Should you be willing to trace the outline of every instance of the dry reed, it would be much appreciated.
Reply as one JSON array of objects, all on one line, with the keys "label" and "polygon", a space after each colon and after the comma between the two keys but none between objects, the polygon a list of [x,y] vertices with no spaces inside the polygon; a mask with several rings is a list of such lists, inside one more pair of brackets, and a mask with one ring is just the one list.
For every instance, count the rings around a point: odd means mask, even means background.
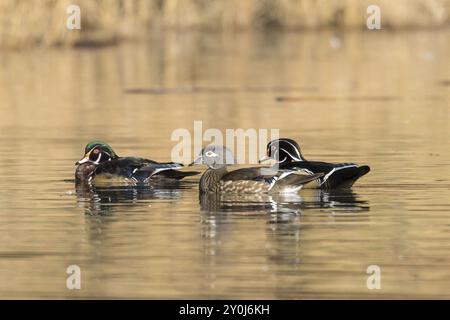
[{"label": "dry reed", "polygon": [[[375,1],[367,0],[75,0],[1,0],[0,5],[0,48],[20,48],[39,45],[74,45],[86,43],[95,44],[109,43],[125,37],[138,37],[149,33],[154,30],[169,29],[186,30],[193,29],[225,31],[268,29],[296,30],[326,28],[364,28],[367,16],[366,8]],[[449,25],[450,17],[450,0],[377,0],[382,16],[382,27],[386,29],[443,27]],[[66,7],[70,4],[78,4],[81,9],[81,30],[67,30],[66,25]]]}]

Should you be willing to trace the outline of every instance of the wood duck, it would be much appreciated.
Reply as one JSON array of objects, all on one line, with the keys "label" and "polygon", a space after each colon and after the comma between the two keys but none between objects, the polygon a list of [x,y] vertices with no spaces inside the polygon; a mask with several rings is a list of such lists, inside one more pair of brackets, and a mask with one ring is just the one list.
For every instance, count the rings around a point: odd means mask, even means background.
[{"label": "wood duck", "polygon": [[265,167],[254,167],[238,169],[230,172],[227,170],[227,166],[236,163],[230,150],[225,147],[216,145],[210,145],[202,149],[200,156],[190,165],[205,163],[208,167],[201,177],[199,184],[200,193],[238,193],[242,194],[247,193],[283,193],[296,192],[302,188],[304,184],[319,178],[324,174],[318,173],[311,175],[304,175],[300,174],[295,170],[281,170]]},{"label": "wood duck", "polygon": [[267,146],[267,152],[265,156],[260,159],[259,163],[271,159],[277,160],[276,166],[281,169],[297,170],[304,173],[315,174],[319,172],[323,172],[324,176],[317,180],[315,184],[308,185],[323,189],[344,188],[349,188],[361,177],[370,171],[370,167],[366,165],[360,166],[353,163],[331,163],[316,161],[307,161],[302,155],[298,143],[291,139],[283,138],[271,141]]},{"label": "wood duck", "polygon": [[136,157],[119,157],[107,143],[95,140],[88,143],[85,148],[85,154],[83,158],[76,163],[75,179],[77,183],[84,182],[103,183],[137,184],[161,181],[161,182],[179,180],[185,177],[198,174],[200,172],[188,171],[190,172],[177,171],[184,165],[172,162],[166,163],[159,163],[155,161]]}]

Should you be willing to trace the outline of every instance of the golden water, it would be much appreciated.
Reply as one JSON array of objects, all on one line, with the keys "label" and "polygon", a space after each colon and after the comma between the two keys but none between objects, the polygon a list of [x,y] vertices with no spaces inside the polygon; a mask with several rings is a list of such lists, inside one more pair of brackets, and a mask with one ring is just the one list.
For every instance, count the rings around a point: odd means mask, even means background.
[{"label": "golden water", "polygon": [[[450,298],[450,164],[449,135],[450,32],[390,33],[376,32],[333,34],[324,32],[262,35],[166,34],[164,38],[106,48],[53,49],[0,53],[0,298],[262,298]],[[279,128],[281,135],[299,140],[306,158],[340,162],[351,161],[372,166],[372,171],[357,183],[351,192],[320,192],[304,189],[297,197],[199,199],[195,177],[169,189],[130,189],[98,190],[96,194],[76,193],[72,182],[75,161],[81,158],[85,143],[94,137],[108,141],[120,155],[137,155],[163,161],[170,160],[172,130],[179,128],[193,129],[194,120],[203,120],[203,128]],[[81,290],[66,289],[66,268],[73,263],[81,267]],[[367,290],[368,265],[379,265],[382,273],[380,290]]]}]

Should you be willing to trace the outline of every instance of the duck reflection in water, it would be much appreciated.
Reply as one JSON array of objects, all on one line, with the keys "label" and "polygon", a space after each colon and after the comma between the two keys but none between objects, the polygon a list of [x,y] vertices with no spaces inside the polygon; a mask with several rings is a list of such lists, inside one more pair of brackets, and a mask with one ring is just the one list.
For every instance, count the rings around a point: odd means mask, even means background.
[{"label": "duck reflection in water", "polygon": [[143,206],[149,206],[149,201],[154,200],[175,200],[181,197],[182,190],[190,187],[188,182],[178,182],[166,183],[162,186],[157,184],[137,186],[105,186],[97,187],[87,183],[76,183],[76,193],[78,206],[84,208],[86,215],[99,216],[104,216],[111,215],[118,206]]},{"label": "duck reflection in water", "polygon": [[332,213],[342,212],[343,213],[353,213],[369,211],[370,207],[368,201],[361,199],[359,195],[351,189],[338,189],[334,190],[312,189],[305,189],[303,192],[304,199],[303,206],[305,208],[316,208],[323,209],[320,211],[328,211]]},{"label": "duck reflection in water", "polygon": [[294,215],[298,215],[302,213],[302,209],[315,208],[355,211],[366,211],[370,209],[367,202],[359,199],[357,194],[351,190],[343,190],[329,191],[318,189],[310,189],[299,194],[297,193],[289,194],[215,194],[203,193],[199,195],[201,210],[210,213],[238,213],[250,215],[273,214],[280,213],[284,214],[289,213]]},{"label": "duck reflection in water", "polygon": [[[259,215],[269,213],[284,212],[287,210],[280,204],[297,203],[301,203],[301,196],[297,194],[285,194],[270,195],[265,193],[257,194],[229,194],[225,193],[221,194],[202,193],[199,195],[201,210],[211,213],[240,213],[246,215]],[[300,214],[299,208],[291,208],[288,212]]]},{"label": "duck reflection in water", "polygon": [[209,269],[203,271],[210,285],[215,285],[217,268],[227,264],[231,260],[248,264],[246,253],[240,254],[229,248],[235,248],[238,235],[252,227],[260,230],[259,236],[248,240],[243,246],[254,254],[253,263],[257,264],[262,272],[271,271],[271,277],[285,277],[287,271],[295,275],[305,260],[304,240],[318,231],[314,227],[314,221],[324,219],[348,219],[367,220],[371,217],[365,213],[370,209],[368,202],[361,199],[358,194],[350,190],[329,191],[317,189],[304,190],[298,194],[280,195],[271,195],[265,194],[247,195],[205,194],[200,195],[201,217],[201,233],[204,256]]},{"label": "duck reflection in water", "polygon": [[[303,190],[301,194],[279,194],[275,195],[263,194],[238,195],[228,194],[210,194],[206,193],[200,194],[199,199],[200,205],[202,212],[202,221],[204,225],[203,231],[203,235],[209,238],[212,234],[217,235],[221,232],[221,225],[227,226],[239,221],[243,218],[252,219],[265,219],[267,224],[272,225],[272,230],[277,225],[301,222],[302,216],[308,214],[315,215],[321,212],[333,215],[337,215],[341,214],[346,215],[351,214],[363,219],[369,217],[361,214],[370,210],[370,207],[367,201],[360,199],[358,195],[352,190],[343,190],[329,191],[318,189]],[[228,230],[225,226],[223,231]]]}]

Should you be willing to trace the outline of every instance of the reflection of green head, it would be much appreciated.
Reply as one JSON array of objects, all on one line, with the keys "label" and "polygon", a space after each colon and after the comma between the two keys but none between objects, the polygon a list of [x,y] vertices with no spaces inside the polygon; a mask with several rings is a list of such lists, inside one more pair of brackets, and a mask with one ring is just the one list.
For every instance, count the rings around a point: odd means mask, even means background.
[{"label": "reflection of green head", "polygon": [[109,154],[112,158],[116,158],[117,156],[113,149],[106,143],[102,141],[98,140],[93,140],[86,145],[85,150],[85,154],[86,154],[90,151],[95,148],[99,148],[100,150],[105,152]]}]

